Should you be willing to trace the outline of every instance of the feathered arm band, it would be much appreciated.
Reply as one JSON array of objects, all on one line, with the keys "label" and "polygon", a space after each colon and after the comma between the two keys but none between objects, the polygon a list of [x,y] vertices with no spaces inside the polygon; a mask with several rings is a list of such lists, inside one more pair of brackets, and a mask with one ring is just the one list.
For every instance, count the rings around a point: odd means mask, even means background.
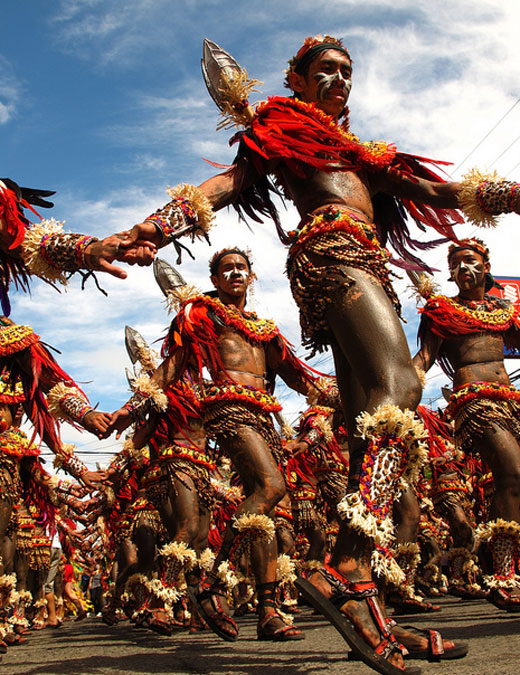
[{"label": "feathered arm band", "polygon": [[59,455],[57,453],[53,464],[56,469],[62,468],[63,469],[72,476],[79,480],[80,480],[83,475],[88,472],[88,468],[86,466],[74,453],[74,444],[63,444]]},{"label": "feathered arm band", "polygon": [[150,378],[146,373],[136,378],[133,382],[132,387],[135,393],[123,407],[128,410],[133,420],[136,421],[144,417],[151,407],[155,408],[158,412],[165,412],[168,406],[168,399],[165,393],[159,386],[152,382]]},{"label": "feathered arm band", "polygon": [[460,207],[467,219],[477,226],[490,227],[496,226],[497,222],[496,215],[513,212],[520,213],[520,183],[504,180],[500,178],[496,172],[485,174],[474,168],[465,175],[459,192],[457,196]]},{"label": "feathered arm band", "polygon": [[47,220],[43,220],[27,229],[21,247],[21,255],[29,272],[52,283],[67,284],[68,273],[89,268],[85,256],[88,245],[99,239],[88,235],[63,232],[63,223],[52,218]]},{"label": "feathered arm band", "polygon": [[154,224],[162,237],[161,246],[174,242],[182,236],[191,236],[192,242],[195,237],[206,237],[211,227],[214,219],[214,213],[211,203],[202,190],[191,184],[181,184],[173,188],[169,187],[167,191],[172,200],[146,219]]},{"label": "feathered arm band", "polygon": [[83,425],[83,422],[86,415],[93,410],[84,394],[76,387],[66,385],[62,381],[51,389],[47,396],[47,400],[49,411],[55,419]]}]

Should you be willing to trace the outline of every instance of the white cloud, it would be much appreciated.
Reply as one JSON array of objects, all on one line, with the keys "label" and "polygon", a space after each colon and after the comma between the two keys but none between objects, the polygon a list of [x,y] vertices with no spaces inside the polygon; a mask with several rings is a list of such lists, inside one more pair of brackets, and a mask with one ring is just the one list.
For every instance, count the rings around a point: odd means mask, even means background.
[{"label": "white cloud", "polygon": [[[198,2],[171,3],[164,0],[70,0],[62,2],[52,24],[57,33],[54,46],[82,59],[81,68],[96,71],[100,66],[111,83],[126,69],[136,74],[132,85],[124,84],[126,94],[117,123],[100,119],[95,132],[110,144],[105,166],[122,176],[118,189],[101,186],[95,199],[88,199],[76,188],[60,189],[57,218],[69,213],[67,227],[100,235],[133,225],[166,201],[164,186],[182,181],[197,182],[214,172],[199,156],[226,163],[232,158],[226,132],[214,133],[218,112],[204,90],[194,53],[200,51],[202,36],[215,37],[241,61],[252,77],[264,80],[263,95],[284,93],[282,68],[307,34],[332,31],[344,37],[354,59],[354,84],[351,101],[353,130],[363,138],[381,138],[396,142],[401,150],[460,163],[518,98],[518,2],[487,0],[433,3],[428,0],[360,3],[356,0],[329,0],[316,16],[316,2],[300,0],[297,13],[287,0],[257,4]],[[149,342],[159,337],[168,320],[150,270],[132,269],[126,282],[101,277],[100,282],[110,292],[107,299],[96,292],[91,283],[83,294],[72,281],[70,293],[61,296],[38,282],[31,297],[15,296],[13,318],[31,323],[43,338],[64,350],[60,359],[78,380],[93,380],[88,392],[105,407],[120,405],[128,394],[123,369],[129,363],[123,347],[123,327],[126,322],[140,330]],[[259,314],[275,318],[291,341],[299,347],[298,315],[283,273],[285,254],[270,223],[248,229],[231,211],[218,213],[218,225],[212,236],[212,250],[231,244],[251,247],[259,280],[256,294]],[[517,218],[507,217],[498,230],[482,232],[491,249],[494,271],[518,276],[516,252],[520,244]],[[489,165],[518,136],[519,104],[454,176],[474,164]],[[196,261],[185,258],[181,270],[187,281],[208,289],[207,265],[210,249],[202,242],[193,246]],[[404,281],[396,283],[408,322],[405,328],[411,348],[415,352],[416,312]],[[445,248],[424,255],[431,265],[442,268],[438,275],[443,291],[452,294],[454,288],[446,281]],[[517,162],[518,146],[512,146],[495,167],[507,175]],[[425,398],[435,398],[446,378],[436,370],[431,372]],[[166,85],[150,85],[138,68],[153,63]],[[291,420],[303,402],[280,387]],[[155,178],[156,189],[146,191],[133,173]],[[290,230],[299,218],[292,207],[282,220]],[[175,252],[163,249],[160,255],[175,263]],[[12,108],[0,98],[0,123],[5,105],[10,115]],[[474,231],[468,225],[460,230],[464,235]],[[330,370],[330,358],[321,365]]]},{"label": "white cloud", "polygon": [[20,81],[16,76],[14,70],[10,61],[0,54],[0,124],[5,124],[11,120],[16,112],[17,106],[22,95],[23,87]]}]

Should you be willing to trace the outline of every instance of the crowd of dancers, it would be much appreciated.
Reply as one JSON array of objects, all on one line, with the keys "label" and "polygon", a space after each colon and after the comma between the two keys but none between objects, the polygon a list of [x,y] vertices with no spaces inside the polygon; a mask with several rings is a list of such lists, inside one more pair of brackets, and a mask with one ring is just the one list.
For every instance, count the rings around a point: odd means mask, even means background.
[{"label": "crowd of dancers", "polygon": [[[498,214],[520,210],[520,185],[472,170],[460,183],[446,182],[435,173],[437,162],[400,152],[382,141],[363,143],[349,130],[347,101],[351,86],[352,59],[341,41],[330,35],[308,38],[288,66],[286,83],[294,95],[271,98],[253,108],[247,98],[255,82],[216,44],[205,40],[203,72],[210,92],[227,122],[239,127],[237,156],[231,168],[198,186],[184,184],[169,190],[171,200],[140,224],[100,241],[87,235],[65,233],[53,219],[30,223],[28,210],[48,207],[50,192],[23,188],[7,178],[0,182],[1,251],[0,396],[0,650],[25,642],[27,631],[62,624],[65,598],[71,611],[81,620],[91,602],[109,626],[124,620],[167,635],[183,629],[212,630],[229,643],[239,639],[239,616],[256,612],[258,640],[289,641],[306,637],[294,621],[302,599],[328,617],[361,660],[381,673],[420,673],[407,659],[449,660],[466,656],[468,645],[444,639],[437,631],[403,627],[395,620],[400,614],[437,612],[435,598],[448,593],[470,600],[487,598],[503,611],[520,612],[519,558],[520,548],[520,394],[511,384],[504,367],[504,345],[520,349],[519,308],[487,293],[493,286],[488,249],[479,238],[459,239],[452,226],[465,220],[491,225]],[[27,291],[32,274],[56,284],[72,273],[126,275],[114,262],[147,265],[155,259],[154,272],[173,317],[159,357],[135,329],[126,328],[126,345],[134,370],[128,380],[133,394],[115,413],[99,412],[31,329],[9,320],[9,283]],[[217,210],[231,204],[247,219],[271,216],[288,251],[287,274],[300,315],[303,344],[315,352],[331,347],[336,374],[319,373],[298,358],[274,322],[247,310],[247,295],[255,276],[251,254],[234,246],[213,253],[208,265],[213,292],[201,292],[155,254],[171,242],[182,257],[183,237],[207,236]],[[405,213],[422,227],[431,226],[449,240],[448,265],[458,292],[452,299],[439,294],[410,234]],[[389,245],[412,275],[421,304],[420,349],[412,360],[399,319],[402,308],[391,282]],[[62,421],[105,438],[115,433],[122,447],[106,468],[90,471],[59,436]],[[442,412],[419,405],[425,374],[437,360],[454,384],[447,408]],[[307,400],[304,411],[292,429],[273,393],[277,376]],[[281,192],[295,203],[302,219],[295,229],[285,233],[271,195]],[[39,457],[42,440],[55,455],[54,467],[70,474],[67,480],[47,472]],[[83,573],[92,578],[87,599],[79,583]],[[27,435],[19,428],[24,412],[34,431]]]}]

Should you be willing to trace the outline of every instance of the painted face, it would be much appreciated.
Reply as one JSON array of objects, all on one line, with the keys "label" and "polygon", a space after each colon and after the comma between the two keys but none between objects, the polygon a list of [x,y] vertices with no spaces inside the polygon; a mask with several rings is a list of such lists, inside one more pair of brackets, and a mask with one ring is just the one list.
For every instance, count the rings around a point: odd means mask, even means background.
[{"label": "painted face", "polygon": [[249,276],[247,271],[239,269],[235,266],[233,268],[225,271],[223,271],[223,275],[226,281],[230,282],[232,277],[235,276],[242,278],[246,282]]},{"label": "painted face", "polygon": [[313,76],[317,84],[317,94],[320,101],[325,101],[327,97],[337,91],[338,95],[342,93],[346,101],[348,99],[352,85],[352,81],[350,78],[346,79],[341,71],[339,70],[334,73],[320,72],[315,73]]},{"label": "painted face", "polygon": [[341,115],[347,103],[352,84],[351,76],[352,72],[351,62],[345,54],[337,50],[331,49],[322,53],[311,62],[306,77],[301,77],[299,88],[294,90],[303,101],[316,103],[323,111],[336,117]]},{"label": "painted face", "polygon": [[246,294],[250,279],[250,271],[247,261],[239,254],[235,253],[231,253],[226,255],[220,260],[217,274],[212,276],[213,283],[218,290],[235,297]]},{"label": "painted face", "polygon": [[466,250],[456,251],[450,259],[449,265],[451,276],[461,290],[474,288],[483,283],[485,276],[485,262],[481,256],[470,250]]}]

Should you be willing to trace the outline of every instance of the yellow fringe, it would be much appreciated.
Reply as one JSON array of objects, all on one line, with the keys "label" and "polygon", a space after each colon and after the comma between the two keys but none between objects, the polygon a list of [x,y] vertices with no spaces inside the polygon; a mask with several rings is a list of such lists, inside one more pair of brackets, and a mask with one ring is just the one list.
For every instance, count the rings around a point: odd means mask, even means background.
[{"label": "yellow fringe", "polygon": [[75,445],[73,444],[62,443],[59,454],[56,453],[53,463],[54,468],[58,469],[62,468],[74,453]]},{"label": "yellow fringe", "polygon": [[68,394],[72,394],[78,398],[82,399],[86,404],[90,403],[78,388],[65,385],[63,382],[59,382],[47,393],[47,400],[49,411],[56,420],[61,421],[74,422],[74,421],[61,406],[61,399]]},{"label": "yellow fringe", "polygon": [[137,357],[142,367],[146,371],[156,370],[158,354],[148,346],[138,346],[138,353]]},{"label": "yellow fringe", "polygon": [[151,595],[157,599],[161,600],[166,605],[171,605],[177,602],[181,598],[181,594],[174,587],[165,587],[160,579],[147,580],[146,586]]},{"label": "yellow fringe", "polygon": [[440,286],[435,281],[433,276],[424,272],[417,273],[418,281],[414,285],[409,287],[412,290],[411,297],[415,297],[417,302],[423,299],[427,299],[433,295],[437,295],[440,291]]},{"label": "yellow fringe", "polygon": [[495,227],[498,223],[497,216],[486,212],[479,205],[476,198],[476,191],[479,185],[485,181],[494,182],[502,180],[496,171],[489,173],[482,173],[477,168],[473,168],[464,175],[461,183],[461,187],[457,195],[458,203],[465,217],[475,225],[481,227]]},{"label": "yellow fringe", "polygon": [[186,284],[186,285],[178,287],[174,289],[168,290],[165,302],[168,313],[178,312],[182,304],[191,298],[199,296],[204,293],[194,285],[190,284]]},{"label": "yellow fringe", "polygon": [[297,576],[295,572],[295,564],[287,554],[280,554],[277,559],[277,564],[276,579],[281,583],[292,583],[296,580]]},{"label": "yellow fringe", "polygon": [[[189,201],[196,212],[199,226],[206,234],[210,230],[213,224],[215,217],[212,205],[210,201],[201,189],[194,185],[182,183],[174,187],[168,187],[167,192],[171,198],[180,197]],[[199,232],[195,235],[201,238],[204,236]]]},{"label": "yellow fringe", "polygon": [[147,453],[144,448],[138,449],[134,447],[133,440],[133,436],[128,436],[125,440],[123,444],[122,451],[130,457],[132,458],[132,460],[137,466],[142,467],[148,458]]},{"label": "yellow fringe", "polygon": [[161,388],[151,381],[150,377],[146,374],[140,374],[133,382],[132,387],[135,393],[136,392],[142,393],[150,397],[153,402],[154,407],[161,412],[165,412],[168,406],[168,400],[166,395]]},{"label": "yellow fringe", "polygon": [[481,542],[488,542],[493,536],[502,535],[516,536],[520,540],[520,524],[515,521],[507,521],[501,518],[497,518],[496,520],[479,525],[475,533]]},{"label": "yellow fringe", "polygon": [[189,547],[186,543],[182,542],[174,541],[162,547],[159,552],[163,557],[172,559],[180,563],[184,571],[188,571],[195,567],[197,560],[197,556],[194,550]]},{"label": "yellow fringe", "polygon": [[405,489],[408,485],[412,485],[417,482],[422,467],[427,459],[428,451],[426,445],[427,433],[422,423],[415,418],[414,412],[407,409],[403,410],[393,404],[380,405],[372,415],[365,411],[356,418],[358,433],[363,439],[375,439],[386,434],[394,434],[400,437],[401,441],[408,447],[409,459],[406,467],[400,479],[399,489]]},{"label": "yellow fringe", "polygon": [[[337,387],[336,378],[324,376],[321,376],[312,383],[308,394],[306,399],[307,403],[311,406],[316,406],[319,402],[321,397],[325,391],[331,387]],[[329,404],[322,404],[325,405]]]},{"label": "yellow fringe", "polygon": [[199,564],[200,568],[207,572],[211,571],[216,557],[214,553],[210,548],[206,548],[200,555],[199,560]]},{"label": "yellow fringe", "polygon": [[246,70],[241,68],[240,70],[236,70],[226,69],[221,72],[221,76],[219,90],[221,94],[221,104],[223,108],[220,114],[222,118],[217,126],[217,130],[224,129],[238,128],[249,125],[252,119],[251,109],[237,109],[237,105],[249,100],[249,95],[253,92],[260,93],[255,87],[264,83],[254,79],[250,79]]},{"label": "yellow fringe", "polygon": [[267,516],[262,514],[242,514],[239,518],[233,517],[234,526],[238,531],[240,533],[249,533],[255,541],[259,540],[268,543],[273,541],[275,534],[275,526],[273,520]]},{"label": "yellow fringe", "polygon": [[385,579],[388,582],[399,586],[405,583],[406,579],[405,575],[393,557],[384,555],[376,548],[371,555],[371,564],[373,572],[378,576]]},{"label": "yellow fringe", "polygon": [[59,270],[48,263],[41,254],[40,248],[42,240],[46,236],[63,232],[63,225],[65,221],[58,222],[53,218],[49,219],[45,219],[27,229],[21,248],[21,255],[29,272],[52,283],[59,283],[66,287],[67,285],[67,273],[63,270]]},{"label": "yellow fringe", "polygon": [[290,440],[294,438],[295,431],[293,427],[286,421],[282,424],[282,425],[280,429],[281,433],[285,439]]},{"label": "yellow fringe", "polygon": [[324,442],[328,443],[333,440],[334,437],[332,428],[330,424],[326,418],[321,415],[317,415],[314,420],[314,424],[317,429],[323,434]]},{"label": "yellow fringe", "polygon": [[225,586],[228,593],[230,593],[238,584],[240,580],[231,567],[228,560],[224,560],[219,566],[217,572],[217,577]]},{"label": "yellow fringe", "polygon": [[338,514],[343,518],[349,520],[349,526],[373,540],[375,543],[381,546],[388,546],[394,538],[394,528],[392,519],[388,516],[382,520],[374,516],[366,507],[362,501],[360,493],[349,493],[339,503],[337,507]]}]

